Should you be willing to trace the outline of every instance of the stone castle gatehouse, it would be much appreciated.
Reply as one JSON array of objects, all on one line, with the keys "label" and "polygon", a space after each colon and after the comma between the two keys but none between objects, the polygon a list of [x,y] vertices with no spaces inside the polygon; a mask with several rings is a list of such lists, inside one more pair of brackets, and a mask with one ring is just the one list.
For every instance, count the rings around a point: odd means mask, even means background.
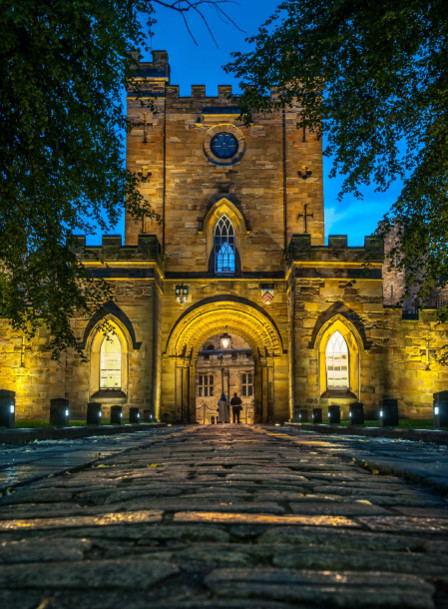
[{"label": "stone castle gatehouse", "polygon": [[[367,416],[374,416],[383,397],[398,398],[401,416],[429,417],[433,392],[448,388],[448,372],[433,357],[448,340],[446,327],[437,324],[435,310],[420,311],[418,320],[403,320],[401,309],[383,305],[382,285],[383,245],[376,237],[366,237],[364,247],[348,247],[346,236],[331,236],[325,247],[321,142],[311,133],[296,130],[297,108],[256,116],[248,127],[238,121],[239,110],[229,96],[231,87],[219,86],[217,97],[208,97],[203,86],[192,86],[191,97],[179,97],[179,88],[170,84],[167,53],[154,51],[152,62],[140,64],[137,73],[143,96],[154,100],[154,112],[148,112],[134,97],[128,97],[128,117],[135,126],[127,139],[127,165],[140,179],[140,189],[162,220],[126,218],[125,245],[118,236],[104,236],[100,247],[85,247],[85,240],[79,238],[79,250],[88,271],[111,282],[114,297],[97,319],[75,318],[73,324],[88,361],[68,351],[59,362],[52,361],[45,330],[29,341],[11,330],[6,320],[0,320],[0,387],[16,392],[17,417],[47,417],[50,398],[68,397],[73,415],[83,417],[89,400],[150,410],[155,418],[175,422],[211,422],[212,410],[222,391],[242,396],[248,422],[281,422],[294,417],[299,409],[339,404],[345,416],[351,401],[364,402]],[[104,320],[108,321],[108,335],[103,332]],[[221,337],[228,337],[228,346],[221,344]]]}]

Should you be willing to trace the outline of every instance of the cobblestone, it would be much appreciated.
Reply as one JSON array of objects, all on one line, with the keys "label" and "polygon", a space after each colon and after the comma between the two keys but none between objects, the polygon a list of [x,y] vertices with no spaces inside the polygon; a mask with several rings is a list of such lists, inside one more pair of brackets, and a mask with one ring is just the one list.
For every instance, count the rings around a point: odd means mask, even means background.
[{"label": "cobblestone", "polygon": [[[345,443],[342,448],[333,437],[325,439],[291,430],[230,425],[159,430],[108,449],[108,454],[92,461],[93,449],[85,443],[83,468],[66,475],[60,463],[53,464],[54,473],[35,479],[32,472],[0,500],[0,604],[11,609],[73,609],[123,609],[123,605],[135,609],[281,609],[285,608],[442,609],[448,600],[448,505],[441,493],[389,474],[385,475],[360,466],[360,460]],[[80,468],[80,452],[76,449],[76,467]],[[71,466],[68,456],[62,465]]]}]

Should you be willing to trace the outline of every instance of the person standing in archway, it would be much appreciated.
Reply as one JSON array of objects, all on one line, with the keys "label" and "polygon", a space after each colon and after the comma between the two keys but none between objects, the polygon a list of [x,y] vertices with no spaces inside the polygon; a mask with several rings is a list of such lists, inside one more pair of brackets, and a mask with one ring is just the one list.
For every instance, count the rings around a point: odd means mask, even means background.
[{"label": "person standing in archway", "polygon": [[236,424],[234,423],[240,424],[240,414],[243,408],[242,405],[242,401],[241,399],[235,391],[233,398],[232,398],[230,403],[232,407],[233,419],[233,423]]},{"label": "person standing in archway", "polygon": [[218,423],[230,423],[230,418],[229,407],[227,399],[224,393],[222,393],[219,401],[218,402]]}]

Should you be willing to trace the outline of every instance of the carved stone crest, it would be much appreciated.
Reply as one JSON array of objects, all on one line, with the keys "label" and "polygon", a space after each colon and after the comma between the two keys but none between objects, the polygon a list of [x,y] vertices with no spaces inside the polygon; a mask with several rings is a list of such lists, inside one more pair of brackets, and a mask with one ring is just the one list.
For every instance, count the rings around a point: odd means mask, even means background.
[{"label": "carved stone crest", "polygon": [[275,293],[275,289],[273,284],[260,284],[261,300],[262,298],[263,303],[268,305],[272,303],[274,299]]}]

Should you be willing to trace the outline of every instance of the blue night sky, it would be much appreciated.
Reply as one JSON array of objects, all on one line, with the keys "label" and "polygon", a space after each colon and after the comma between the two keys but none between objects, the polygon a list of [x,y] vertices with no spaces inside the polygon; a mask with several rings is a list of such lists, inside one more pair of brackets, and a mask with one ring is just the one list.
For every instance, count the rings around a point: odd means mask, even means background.
[{"label": "blue night sky", "polygon": [[[172,72],[171,83],[180,85],[180,95],[189,96],[191,84],[205,84],[209,95],[217,95],[217,84],[232,84],[237,92],[238,84],[232,76],[225,73],[222,66],[231,60],[231,52],[250,48],[245,41],[246,37],[256,33],[257,29],[271,14],[277,4],[269,0],[241,0],[240,4],[232,3],[222,6],[232,18],[245,32],[240,32],[232,25],[221,20],[211,6],[204,11],[218,43],[218,49],[200,19],[191,14],[189,25],[198,43],[197,47],[187,32],[182,20],[181,16],[167,9],[160,8],[157,12],[157,23],[153,29],[154,33],[151,43],[152,50],[168,50]],[[331,179],[326,177],[324,183],[325,218],[326,234],[348,234],[348,242],[350,246],[363,245],[364,236],[373,232],[378,222],[388,210],[401,190],[398,183],[386,193],[376,193],[373,186],[363,189],[364,199],[358,200],[347,194],[341,202],[337,201],[337,196],[341,182],[339,178]],[[324,175],[328,176],[331,166],[331,159],[324,159]]]}]

